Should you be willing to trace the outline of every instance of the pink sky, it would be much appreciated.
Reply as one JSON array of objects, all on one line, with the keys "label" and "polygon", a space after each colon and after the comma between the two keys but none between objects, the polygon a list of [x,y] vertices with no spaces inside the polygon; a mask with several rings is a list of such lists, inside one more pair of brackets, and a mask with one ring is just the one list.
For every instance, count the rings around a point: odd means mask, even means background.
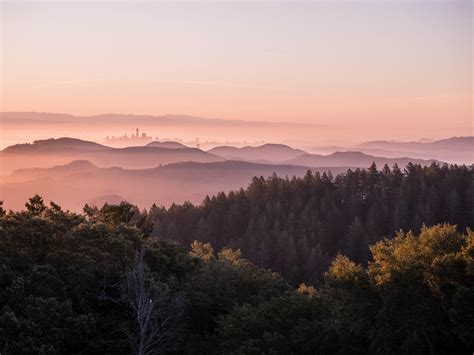
[{"label": "pink sky", "polygon": [[188,3],[150,2],[25,2],[1,4],[2,39],[1,44],[1,111],[30,111],[59,112],[88,115],[110,112],[160,115],[169,113],[228,119],[303,122],[341,127],[386,130],[386,137],[394,127],[398,131],[415,129],[420,137],[425,136],[423,127],[429,127],[431,135],[472,134],[472,1],[420,1],[383,1],[377,2],[347,1],[283,3],[199,2]]}]

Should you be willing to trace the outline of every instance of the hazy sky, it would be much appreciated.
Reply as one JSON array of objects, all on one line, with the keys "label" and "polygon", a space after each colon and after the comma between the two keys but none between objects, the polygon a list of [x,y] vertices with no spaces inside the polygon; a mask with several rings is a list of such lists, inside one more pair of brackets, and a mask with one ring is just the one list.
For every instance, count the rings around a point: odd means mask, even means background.
[{"label": "hazy sky", "polygon": [[33,111],[64,112],[83,115],[111,112],[146,114],[185,114],[215,118],[278,121],[295,121],[349,127],[355,126],[400,127],[419,129],[425,126],[463,130],[468,134],[472,124],[472,64],[473,14],[471,1],[401,1],[259,2],[112,2],[1,2],[2,111]]}]

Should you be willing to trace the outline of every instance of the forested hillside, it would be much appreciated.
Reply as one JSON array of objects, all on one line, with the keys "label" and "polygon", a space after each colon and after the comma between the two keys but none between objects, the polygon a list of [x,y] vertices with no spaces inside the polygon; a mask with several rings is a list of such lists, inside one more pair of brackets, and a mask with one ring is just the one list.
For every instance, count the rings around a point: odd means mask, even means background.
[{"label": "forested hillside", "polygon": [[244,256],[260,267],[269,268],[280,273],[294,286],[302,282],[317,284],[334,256],[340,251],[362,265],[370,260],[369,245],[385,237],[393,236],[400,229],[419,232],[423,224],[430,225],[447,222],[457,225],[460,231],[474,227],[474,174],[472,167],[440,165],[433,164],[428,167],[410,164],[402,171],[396,165],[391,169],[386,166],[379,170],[373,164],[369,169],[348,171],[335,177],[325,174],[308,172],[305,177],[288,179],[274,176],[267,179],[255,177],[248,188],[226,194],[222,193],[204,200],[200,207],[190,204],[174,205],[167,209],[155,206],[150,209],[148,219],[154,222],[153,236],[179,241],[186,247],[194,240],[209,242],[218,249],[225,247],[239,248]]},{"label": "forested hillside", "polygon": [[[227,354],[401,353],[410,354],[441,353],[471,354],[474,346],[474,234],[469,230],[461,232],[453,225],[438,225],[422,228],[420,234],[399,232],[394,239],[379,241],[371,247],[372,262],[365,267],[340,254],[334,259],[318,288],[303,284],[294,289],[278,274],[255,266],[243,258],[239,250],[226,248],[218,249],[207,243],[193,242],[190,251],[174,242],[151,237],[152,225],[146,214],[129,204],[107,205],[100,209],[86,207],[82,215],[66,212],[53,202],[48,208],[38,195],[27,201],[25,211],[7,213],[0,207],[0,350],[3,354]],[[462,169],[449,169],[446,174],[464,175]]]}]

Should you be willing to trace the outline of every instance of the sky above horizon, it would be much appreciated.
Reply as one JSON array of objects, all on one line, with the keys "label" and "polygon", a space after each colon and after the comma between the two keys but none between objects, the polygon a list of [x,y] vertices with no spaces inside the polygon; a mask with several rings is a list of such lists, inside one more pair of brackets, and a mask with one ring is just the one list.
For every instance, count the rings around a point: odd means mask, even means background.
[{"label": "sky above horizon", "polygon": [[392,1],[240,2],[154,2],[150,1],[98,2],[1,2],[1,111],[39,111],[90,115],[110,112],[142,114],[184,114],[211,118],[298,122],[391,131],[394,127],[418,130],[424,137],[424,127],[453,134],[472,134],[472,71],[473,7],[471,1]]}]

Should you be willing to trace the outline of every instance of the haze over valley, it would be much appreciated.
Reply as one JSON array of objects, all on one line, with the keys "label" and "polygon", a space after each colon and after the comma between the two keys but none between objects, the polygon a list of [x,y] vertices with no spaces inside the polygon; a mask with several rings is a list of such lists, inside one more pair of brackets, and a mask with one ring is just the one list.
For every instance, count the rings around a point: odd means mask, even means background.
[{"label": "haze over valley", "polygon": [[[105,203],[112,203],[122,200],[136,204],[142,208],[148,208],[154,204],[167,206],[188,201],[199,205],[207,195],[245,188],[254,177],[268,178],[274,174],[285,178],[303,177],[308,170],[335,175],[349,170],[369,168],[374,162],[381,170],[385,165],[392,167],[396,164],[402,169],[409,163],[425,166],[448,163],[461,161],[468,165],[473,163],[474,137],[452,138],[438,142],[418,143],[370,142],[357,145],[361,150],[334,151],[328,154],[315,154],[283,144],[268,143],[256,146],[217,146],[207,150],[189,147],[182,143],[170,141],[152,141],[143,145],[118,148],[70,137],[63,137],[12,145],[0,151],[0,197],[6,208],[21,209],[28,196],[39,192],[47,201],[52,200],[71,210],[80,211],[86,203],[100,207]],[[385,153],[385,157],[364,153],[364,149]],[[404,149],[409,149],[413,156],[406,156]],[[433,159],[442,156],[450,159],[445,160]]]}]

